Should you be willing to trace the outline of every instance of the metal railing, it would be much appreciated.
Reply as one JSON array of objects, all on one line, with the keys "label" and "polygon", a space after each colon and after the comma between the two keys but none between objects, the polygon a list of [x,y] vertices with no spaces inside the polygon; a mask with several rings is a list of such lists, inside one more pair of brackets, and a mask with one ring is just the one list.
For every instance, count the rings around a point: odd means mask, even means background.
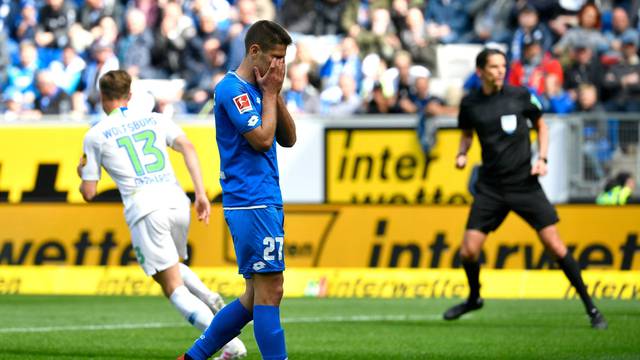
[{"label": "metal railing", "polygon": [[640,114],[636,113],[579,113],[561,117],[554,117],[552,121],[565,121],[569,127],[568,137],[569,150],[568,159],[570,194],[571,200],[590,199],[600,193],[607,181],[622,172],[629,172],[636,178],[636,185],[640,179],[640,155],[639,151],[640,121]]},{"label": "metal railing", "polygon": [[[615,177],[622,172],[630,173],[635,179],[636,187],[634,192],[636,200],[640,191],[640,113],[616,113],[597,112],[593,113],[576,113],[565,115],[545,114],[544,117],[552,130],[550,151],[556,151],[549,155],[556,164],[555,175],[568,177],[554,183],[567,184],[566,196],[561,196],[557,202],[592,202],[602,192],[607,181]],[[458,124],[455,119],[447,117],[441,117],[430,120],[435,128],[449,128],[454,127]],[[533,151],[537,153],[537,144],[533,143]]]}]

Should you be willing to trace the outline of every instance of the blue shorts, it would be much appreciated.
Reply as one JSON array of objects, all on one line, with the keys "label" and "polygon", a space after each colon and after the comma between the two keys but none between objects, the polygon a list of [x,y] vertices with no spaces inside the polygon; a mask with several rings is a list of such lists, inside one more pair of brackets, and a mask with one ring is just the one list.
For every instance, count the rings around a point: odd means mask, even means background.
[{"label": "blue shorts", "polygon": [[224,216],[229,228],[233,241],[239,271],[246,279],[251,278],[253,273],[264,273],[281,272],[285,269],[283,248],[284,236],[284,214],[282,208],[268,206],[264,208],[250,209],[238,209],[224,210]]}]

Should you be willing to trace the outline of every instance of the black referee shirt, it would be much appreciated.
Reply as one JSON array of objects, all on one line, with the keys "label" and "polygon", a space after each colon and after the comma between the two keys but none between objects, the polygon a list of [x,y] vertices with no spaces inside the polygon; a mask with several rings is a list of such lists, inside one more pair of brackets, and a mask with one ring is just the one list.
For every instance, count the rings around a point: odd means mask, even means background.
[{"label": "black referee shirt", "polygon": [[527,118],[534,122],[538,120],[542,114],[540,105],[536,98],[532,96],[526,88],[505,85],[500,92],[487,96],[479,89],[473,91],[462,99],[458,120],[458,128],[466,130],[475,130],[480,140],[482,151],[482,166],[480,170],[480,180],[499,185],[514,185],[522,183],[529,178],[531,169],[531,146]]}]

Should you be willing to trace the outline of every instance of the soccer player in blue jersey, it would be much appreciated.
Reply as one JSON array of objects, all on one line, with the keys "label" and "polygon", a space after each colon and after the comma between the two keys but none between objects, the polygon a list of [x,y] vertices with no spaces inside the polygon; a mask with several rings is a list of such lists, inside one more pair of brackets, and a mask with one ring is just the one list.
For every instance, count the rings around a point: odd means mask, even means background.
[{"label": "soccer player in blue jersey", "polygon": [[281,26],[271,21],[261,20],[252,25],[245,36],[245,57],[237,70],[228,73],[215,89],[215,106],[216,137],[221,161],[220,181],[223,192],[224,215],[232,235],[239,271],[247,281],[244,294],[221,310],[204,333],[181,359],[206,359],[239,334],[242,328],[250,321],[254,321],[254,336],[264,360],[282,360],[287,358],[284,334],[280,324],[279,306],[283,293],[283,273],[284,268],[283,243],[284,237],[283,224],[284,220],[275,142],[284,147],[292,147],[296,141],[295,125],[280,94],[285,72],[284,57],[291,38]]}]

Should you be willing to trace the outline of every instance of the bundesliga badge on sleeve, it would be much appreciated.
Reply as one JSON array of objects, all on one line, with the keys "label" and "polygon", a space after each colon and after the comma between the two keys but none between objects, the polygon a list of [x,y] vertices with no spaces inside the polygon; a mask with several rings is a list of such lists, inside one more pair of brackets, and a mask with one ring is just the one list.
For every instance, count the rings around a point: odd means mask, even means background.
[{"label": "bundesliga badge on sleeve", "polygon": [[236,107],[240,114],[252,110],[252,106],[247,93],[245,93],[240,95],[233,98],[233,101]]}]

